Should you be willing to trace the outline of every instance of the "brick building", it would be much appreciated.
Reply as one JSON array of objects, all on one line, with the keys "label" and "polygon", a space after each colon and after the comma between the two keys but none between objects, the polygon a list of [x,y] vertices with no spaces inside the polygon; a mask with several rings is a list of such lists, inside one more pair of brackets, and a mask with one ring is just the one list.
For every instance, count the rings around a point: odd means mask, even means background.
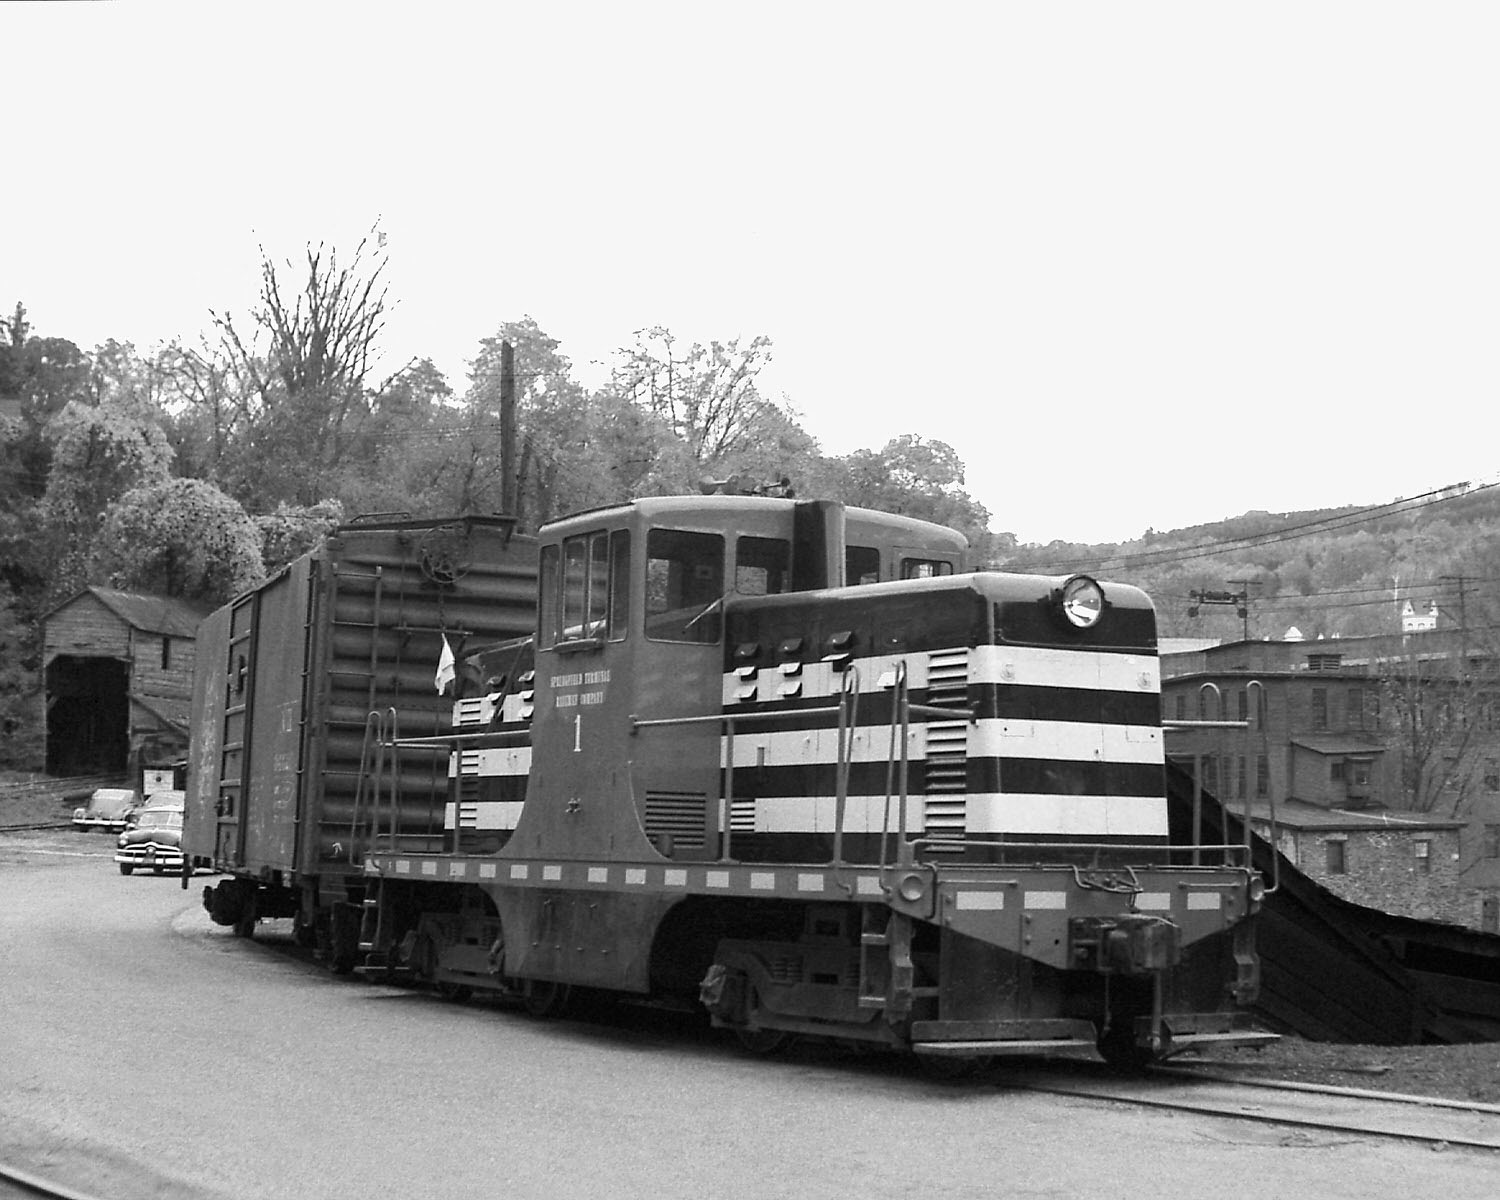
[{"label": "brick building", "polygon": [[[1235,811],[1248,804],[1265,833],[1272,799],[1279,810],[1278,847],[1298,868],[1346,899],[1395,913],[1500,932],[1500,678],[1453,636],[1426,630],[1415,636],[1296,641],[1245,641],[1162,653],[1162,685],[1167,753]],[[1193,722],[1243,722],[1243,727],[1194,726]]]},{"label": "brick building", "polygon": [[57,775],[111,773],[138,778],[143,768],[167,766],[187,755],[196,629],[206,610],[176,599],[89,587],[42,617],[47,772]]}]

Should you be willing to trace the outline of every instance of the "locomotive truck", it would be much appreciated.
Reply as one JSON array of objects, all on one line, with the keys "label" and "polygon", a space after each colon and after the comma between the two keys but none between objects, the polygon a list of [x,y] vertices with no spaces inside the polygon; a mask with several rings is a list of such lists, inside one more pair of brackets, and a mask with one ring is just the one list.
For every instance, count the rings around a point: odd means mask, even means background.
[{"label": "locomotive truck", "polygon": [[[374,718],[352,804],[295,875],[301,925],[321,930],[333,965],[419,979],[456,998],[480,991],[517,994],[534,1013],[556,1012],[581,990],[698,1005],[753,1050],[771,1050],[792,1036],[818,1036],[961,1060],[1063,1047],[1093,1047],[1114,1064],[1139,1065],[1203,1043],[1265,1040],[1246,1018],[1259,981],[1252,922],[1264,890],[1243,846],[1169,844],[1154,611],[1142,591],[1093,579],[963,571],[964,539],[936,525],[837,504],[760,495],[649,498],[557,520],[540,531],[534,627],[466,654],[451,730],[416,737],[399,709]],[[250,931],[274,879],[237,877],[204,892],[214,918]],[[415,796],[412,762],[447,762],[443,793]]]}]

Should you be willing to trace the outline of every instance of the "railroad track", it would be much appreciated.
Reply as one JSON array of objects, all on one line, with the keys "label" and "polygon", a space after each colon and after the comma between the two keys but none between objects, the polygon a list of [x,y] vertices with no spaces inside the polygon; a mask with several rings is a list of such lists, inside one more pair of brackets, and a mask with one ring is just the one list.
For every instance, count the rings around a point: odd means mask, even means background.
[{"label": "railroad track", "polygon": [[1004,1086],[1054,1095],[1173,1110],[1324,1132],[1500,1152],[1500,1105],[1485,1104],[1320,1085],[1236,1079],[1187,1067],[1161,1067],[1142,1077],[1119,1077],[1089,1063],[1003,1073]]},{"label": "railroad track", "polygon": [[15,1189],[20,1195],[44,1197],[48,1200],[96,1200],[95,1196],[34,1175],[8,1163],[0,1162],[0,1185],[7,1189]]}]

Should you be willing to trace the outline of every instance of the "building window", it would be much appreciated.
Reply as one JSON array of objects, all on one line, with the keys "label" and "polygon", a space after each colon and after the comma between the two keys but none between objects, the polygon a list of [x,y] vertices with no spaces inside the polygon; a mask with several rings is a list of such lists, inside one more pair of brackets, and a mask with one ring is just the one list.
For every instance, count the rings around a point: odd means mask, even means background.
[{"label": "building window", "polygon": [[1247,761],[1246,756],[1241,755],[1237,757],[1236,770],[1236,796],[1240,799],[1245,799],[1247,791]]},{"label": "building window", "polygon": [[1348,690],[1347,703],[1347,723],[1350,728],[1362,730],[1365,728],[1364,701],[1364,692],[1362,688],[1353,687]]},{"label": "building window", "polygon": [[1248,713],[1249,703],[1247,690],[1241,690],[1237,695],[1237,719],[1241,721],[1248,721]]},{"label": "building window", "polygon": [[1481,930],[1490,933],[1500,933],[1500,898],[1489,896],[1482,899],[1481,910]]},{"label": "building window", "polygon": [[161,653],[160,664],[163,671],[171,669],[171,638],[164,635],[161,639]]},{"label": "building window", "polygon": [[1187,720],[1187,698],[1185,694],[1179,692],[1175,698],[1175,716],[1177,720]]},{"label": "building window", "polygon": [[1258,755],[1256,759],[1256,795],[1259,799],[1268,797],[1270,790],[1269,764],[1267,755]]},{"label": "building window", "polygon": [[1429,840],[1422,839],[1414,841],[1414,853],[1417,873],[1426,874],[1431,872],[1431,844]]},{"label": "building window", "polygon": [[1325,843],[1326,863],[1327,873],[1333,875],[1343,875],[1347,872],[1346,853],[1346,843],[1342,841],[1329,841]]},{"label": "building window", "polygon": [[1314,730],[1326,731],[1328,727],[1328,698],[1327,689],[1319,687],[1311,689],[1311,725]]},{"label": "building window", "polygon": [[1484,828],[1482,857],[1489,859],[1500,858],[1500,824],[1487,824]]},{"label": "building window", "polygon": [[1334,759],[1330,765],[1330,781],[1335,782],[1340,782],[1344,780],[1345,776],[1345,762],[1341,759]]},{"label": "building window", "polygon": [[1488,758],[1485,762],[1483,782],[1484,790],[1491,793],[1500,792],[1500,761]]}]

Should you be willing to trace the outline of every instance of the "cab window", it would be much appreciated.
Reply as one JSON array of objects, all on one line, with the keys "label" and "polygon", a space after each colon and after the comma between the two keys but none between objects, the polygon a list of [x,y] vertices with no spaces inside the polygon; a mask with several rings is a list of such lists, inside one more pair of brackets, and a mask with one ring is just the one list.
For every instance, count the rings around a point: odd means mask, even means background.
[{"label": "cab window", "polygon": [[790,577],[791,543],[785,540],[745,536],[736,541],[735,590],[738,594],[756,596],[782,593],[788,590]]},{"label": "cab window", "polygon": [[565,539],[562,544],[543,547],[541,558],[541,618],[539,624],[540,645],[545,648],[569,641],[623,637],[628,609],[628,533],[600,531]]},{"label": "cab window", "polygon": [[714,644],[720,639],[721,603],[724,593],[724,539],[719,535],[691,531],[656,528],[648,532],[645,590],[645,628],[647,636],[655,640]]},{"label": "cab window", "polygon": [[953,563],[941,560],[903,557],[901,561],[901,579],[928,578],[953,574]]},{"label": "cab window", "polygon": [[878,549],[873,547],[847,546],[846,551],[845,574],[847,585],[862,585],[880,582],[880,555]]}]

